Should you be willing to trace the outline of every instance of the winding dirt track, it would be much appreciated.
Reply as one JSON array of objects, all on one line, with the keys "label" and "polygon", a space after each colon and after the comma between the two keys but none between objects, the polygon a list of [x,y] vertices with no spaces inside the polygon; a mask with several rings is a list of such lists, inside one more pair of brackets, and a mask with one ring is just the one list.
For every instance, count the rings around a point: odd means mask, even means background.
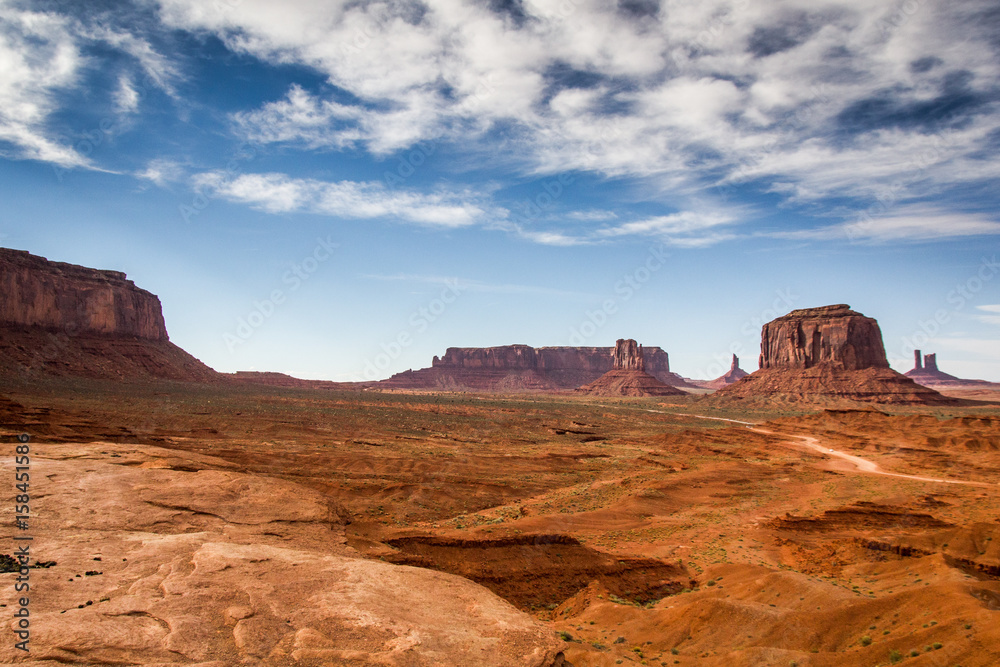
[{"label": "winding dirt track", "polygon": [[746,425],[749,430],[768,435],[776,435],[789,439],[785,442],[794,446],[802,446],[824,455],[843,460],[854,465],[855,472],[867,473],[933,483],[958,484],[991,487],[997,485],[983,482],[947,479],[910,475],[885,471],[877,463],[857,456],[822,446],[818,438],[791,434],[779,433],[760,428],[753,428],[758,423],[715,417],[682,413],[668,413],[664,411],[652,410],[646,411],[653,412],[735,423]]}]

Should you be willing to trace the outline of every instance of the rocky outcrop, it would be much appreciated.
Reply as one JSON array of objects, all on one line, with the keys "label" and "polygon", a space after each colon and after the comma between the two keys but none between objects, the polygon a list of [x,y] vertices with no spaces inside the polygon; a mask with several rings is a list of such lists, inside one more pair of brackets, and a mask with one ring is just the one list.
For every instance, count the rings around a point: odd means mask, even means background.
[{"label": "rocky outcrop", "polygon": [[189,381],[218,381],[219,375],[169,341],[159,298],[138,287],[121,272],[100,270],[47,260],[23,251],[0,248],[0,375],[21,377],[26,380],[41,375],[81,376],[110,379],[155,378]]},{"label": "rocky outcrop", "polygon": [[[346,544],[344,512],[326,495],[308,485],[252,473],[218,457],[144,445],[76,442],[33,447],[32,459],[46,474],[31,478],[33,509],[46,519],[32,524],[31,562],[48,561],[52,566],[30,570],[31,588],[45,593],[31,596],[30,656],[24,664],[260,666],[311,665],[464,665],[484,667],[559,667],[564,643],[549,628],[480,585],[453,574],[366,559]],[[0,644],[0,664],[19,664],[26,658],[13,639]],[[2,598],[10,614],[15,602],[13,574],[7,574]],[[6,479],[14,475],[14,457],[2,457],[0,471]],[[13,524],[0,535],[9,543]]]},{"label": "rocky outcrop", "polygon": [[876,321],[851,310],[846,304],[797,310],[764,325],[762,331],[760,369],[735,383],[716,391],[715,397],[744,398],[781,396],[793,400],[818,400],[843,399],[885,403],[920,404],[948,404],[954,401],[905,377],[889,368],[879,327]]},{"label": "rocky outcrop", "polygon": [[631,339],[624,340],[620,339],[616,341],[616,346],[613,353],[613,370],[632,370],[645,371],[645,366],[642,346],[637,344],[635,340]]},{"label": "rocky outcrop", "polygon": [[936,361],[936,353],[928,354],[921,356],[921,350],[914,350],[914,368],[903,375],[924,386],[957,389],[967,388],[972,389],[998,387],[1000,385],[982,380],[968,379],[963,379],[939,370]]},{"label": "rocky outcrop", "polygon": [[643,348],[632,339],[618,339],[611,356],[613,368],[596,380],[577,389],[578,393],[603,396],[661,396],[684,395],[683,391],[662,382],[645,372],[644,367]]},{"label": "rocky outcrop", "polygon": [[870,368],[889,368],[883,345],[881,332],[876,321],[851,310],[846,304],[840,304],[816,308],[795,310],[764,325],[762,333],[762,345],[759,368],[805,369],[823,365],[849,371]]},{"label": "rocky outcrop", "polygon": [[[441,358],[435,356],[430,368],[406,371],[378,383],[381,389],[439,389],[463,391],[552,391],[569,390],[594,381],[614,367],[613,347],[534,347],[518,344],[484,348],[450,347]],[[643,354],[646,372],[665,384],[685,388],[695,388],[681,377],[670,371],[669,355],[660,347],[644,347]]]},{"label": "rocky outcrop", "polygon": [[749,374],[739,366],[739,358],[733,353],[730,369],[723,375],[713,380],[699,383],[702,387],[713,389],[720,389],[736,382]]},{"label": "rocky outcrop", "polygon": [[0,248],[0,325],[8,327],[29,326],[82,334],[97,334],[164,341],[168,338],[159,300],[155,295],[139,288],[121,272],[91,269],[70,264],[50,261],[23,251]]}]

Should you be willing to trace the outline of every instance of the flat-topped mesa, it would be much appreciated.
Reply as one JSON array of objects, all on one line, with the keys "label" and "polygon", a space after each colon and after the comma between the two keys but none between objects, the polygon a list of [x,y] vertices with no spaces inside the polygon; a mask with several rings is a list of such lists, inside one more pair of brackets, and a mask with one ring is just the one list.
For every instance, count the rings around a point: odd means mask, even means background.
[{"label": "flat-topped mesa", "polygon": [[[606,347],[533,347],[521,344],[481,348],[449,347],[443,356],[433,358],[431,367],[445,369],[493,369],[497,370],[580,371],[600,374],[612,369],[614,348]],[[663,349],[654,346],[642,349],[647,371],[657,374],[670,374],[669,356]]]},{"label": "flat-topped mesa", "polygon": [[0,248],[0,327],[35,327],[74,334],[95,334],[162,341],[168,340],[160,302],[156,296],[135,286],[122,272],[92,269],[60,262],[52,262],[24,251]]},{"label": "flat-topped mesa", "polygon": [[645,366],[642,346],[638,344],[634,339],[618,339],[612,355],[613,359],[613,363],[612,368],[619,370],[634,370],[645,371]]},{"label": "flat-topped mesa", "polygon": [[876,320],[851,310],[845,303],[823,307],[795,310],[764,325],[762,332],[762,348],[759,365],[761,369],[807,369],[822,365],[848,371],[876,368],[889,368],[882,341],[882,335]]},{"label": "flat-topped mesa", "polygon": [[432,362],[432,367],[449,367],[471,369],[493,369],[500,370],[523,369],[534,369],[537,365],[537,359],[536,350],[528,345],[516,344],[511,345],[483,348],[463,348],[449,347],[441,358],[435,357]]}]

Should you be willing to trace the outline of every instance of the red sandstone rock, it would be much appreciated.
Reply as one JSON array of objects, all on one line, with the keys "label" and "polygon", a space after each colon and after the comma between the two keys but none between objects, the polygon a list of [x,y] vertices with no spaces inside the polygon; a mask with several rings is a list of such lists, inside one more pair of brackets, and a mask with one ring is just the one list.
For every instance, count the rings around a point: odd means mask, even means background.
[{"label": "red sandstone rock", "polygon": [[810,368],[823,364],[846,370],[858,370],[866,368],[890,368],[883,347],[881,332],[876,321],[853,311],[846,305],[840,304],[816,308],[795,310],[764,325],[762,333],[762,347],[759,364],[761,369],[778,368]]},{"label": "red sandstone rock", "polygon": [[613,354],[613,369],[618,370],[634,370],[645,371],[645,366],[642,346],[637,344],[634,339],[618,339]]},{"label": "red sandstone rock", "polygon": [[[441,358],[434,357],[431,368],[406,371],[378,383],[379,388],[394,389],[440,389],[460,391],[508,392],[569,390],[594,381],[613,367],[613,347],[543,347],[535,348],[525,345],[510,345],[487,348],[449,348]],[[695,388],[678,375],[670,371],[668,354],[659,347],[644,347],[643,352],[646,372],[665,384],[677,387]]]},{"label": "red sandstone rock", "polygon": [[721,376],[715,379],[701,384],[704,388],[719,389],[728,386],[747,376],[749,374],[739,367],[739,359],[737,355],[733,354],[731,366],[728,372]]},{"label": "red sandstone rock", "polygon": [[[46,473],[32,478],[32,509],[45,518],[32,524],[31,560],[55,560],[53,567],[31,570],[30,656],[15,648],[7,617],[0,652],[0,664],[51,665],[198,665],[202,667],[320,665],[519,667],[559,667],[566,664],[561,653],[565,644],[552,630],[481,586],[453,574],[365,559],[347,545],[341,510],[319,491],[295,482],[242,472],[235,465],[215,457],[149,446],[90,443],[49,444],[32,450],[32,462]],[[8,573],[0,594],[0,602],[10,614],[19,596]],[[5,479],[14,476],[14,457],[0,458],[0,471]],[[14,523],[5,520],[0,539],[13,545]],[[13,508],[13,494],[6,494],[3,503]]]},{"label": "red sandstone rock", "polygon": [[121,272],[97,270],[59,262],[51,262],[23,251],[0,248],[0,324],[8,326],[32,326],[84,334],[102,334],[160,340],[168,340],[159,300],[155,295],[139,288]]},{"label": "red sandstone rock", "polygon": [[661,382],[644,371],[643,348],[632,339],[618,339],[612,355],[613,368],[596,380],[579,388],[578,392],[592,395],[613,396],[659,396],[684,395],[685,392]]},{"label": "red sandstone rock", "polygon": [[220,375],[168,341],[159,298],[137,287],[122,272],[97,270],[48,260],[22,251],[0,248],[0,375],[30,378],[40,374],[83,376],[109,379],[156,378],[190,381],[219,381]]},{"label": "red sandstone rock", "polygon": [[760,370],[716,392],[715,397],[766,397],[780,395],[796,400],[847,399],[886,403],[948,404],[955,401],[919,385],[888,367],[880,330],[876,321],[850,310],[846,304],[797,310],[764,325],[762,332]]}]

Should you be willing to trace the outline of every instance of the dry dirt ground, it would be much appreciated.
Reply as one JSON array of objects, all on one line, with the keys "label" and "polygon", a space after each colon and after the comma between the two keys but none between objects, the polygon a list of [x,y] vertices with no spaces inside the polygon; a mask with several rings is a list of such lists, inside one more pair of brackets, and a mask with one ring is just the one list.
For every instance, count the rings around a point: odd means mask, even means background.
[{"label": "dry dirt ground", "polygon": [[[66,380],[0,391],[2,453],[0,554],[13,551],[14,443],[17,433],[32,434],[34,559],[57,564],[32,570],[33,664],[552,665],[563,655],[573,665],[987,666],[1000,665],[1000,402],[957,407],[891,408],[712,401],[711,396],[625,399],[567,396],[346,392],[250,387],[239,389],[177,384],[131,385]],[[15,573],[0,574],[0,611],[13,614]],[[5,625],[0,662],[25,661]]]}]

